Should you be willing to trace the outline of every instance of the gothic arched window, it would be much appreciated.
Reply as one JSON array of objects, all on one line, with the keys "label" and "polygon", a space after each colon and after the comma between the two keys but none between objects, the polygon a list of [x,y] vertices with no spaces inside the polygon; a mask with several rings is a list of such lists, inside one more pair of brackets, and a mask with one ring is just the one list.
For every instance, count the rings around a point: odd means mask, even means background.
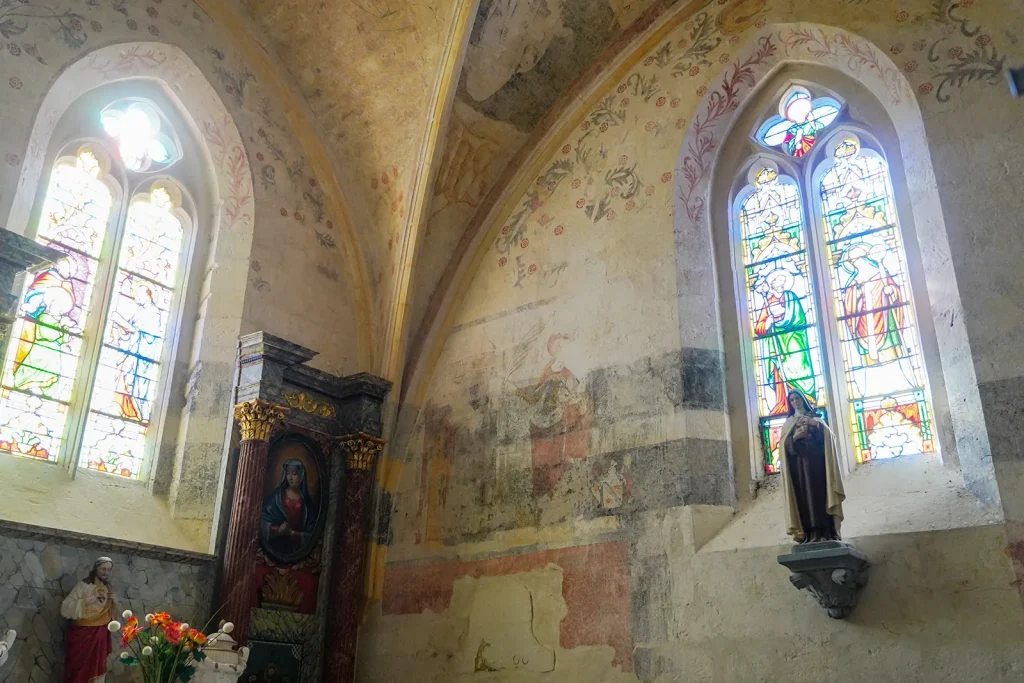
[{"label": "gothic arched window", "polygon": [[53,165],[34,234],[36,241],[62,252],[65,256],[27,285],[0,378],[0,452],[71,464],[137,479],[142,474],[147,455],[153,448],[162,388],[168,379],[169,336],[177,324],[184,270],[192,224],[187,197],[171,170],[183,153],[165,115],[150,101],[125,97],[102,109],[97,137],[86,137],[65,146]]},{"label": "gothic arched window", "polygon": [[911,287],[888,166],[869,134],[842,120],[843,105],[833,97],[814,98],[807,88],[793,85],[782,96],[778,114],[761,123],[753,137],[767,150],[747,163],[747,185],[737,194],[733,209],[738,267],[742,268],[739,286],[747,294],[740,307],[747,320],[750,370],[766,473],[778,472],[778,441],[786,414],[786,392],[795,388],[814,398],[827,421],[848,443],[857,462],[936,451],[927,384],[913,307]]}]

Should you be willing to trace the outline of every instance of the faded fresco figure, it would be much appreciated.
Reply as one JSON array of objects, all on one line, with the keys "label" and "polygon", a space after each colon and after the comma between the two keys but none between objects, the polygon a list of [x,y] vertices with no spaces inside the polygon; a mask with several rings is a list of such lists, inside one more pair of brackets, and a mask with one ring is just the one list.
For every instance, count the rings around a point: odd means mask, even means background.
[{"label": "faded fresco figure", "polygon": [[99,557],[95,562],[88,576],[74,586],[61,605],[61,616],[72,621],[65,635],[65,654],[64,683],[98,683],[104,681],[107,671],[107,660],[112,651],[111,634],[106,625],[116,617],[116,598],[109,580],[113,565],[111,558]]},{"label": "faded fresco figure", "polygon": [[535,495],[551,495],[561,478],[570,460],[587,458],[590,445],[590,430],[593,417],[592,401],[587,387],[564,363],[561,357],[561,345],[572,338],[564,334],[555,334],[548,338],[547,349],[551,359],[533,384],[516,392],[533,409],[530,419],[533,491]]},{"label": "faded fresco figure", "polygon": [[260,526],[260,539],[266,550],[275,557],[284,560],[301,552],[303,548],[307,547],[313,536],[318,518],[318,508],[308,490],[306,479],[306,468],[302,461],[292,457],[283,464],[279,486],[265,499]]},{"label": "faded fresco figure", "polygon": [[800,543],[840,540],[840,526],[843,519],[842,503],[846,497],[832,431],[817,414],[813,405],[805,395],[796,389],[788,393],[789,417],[783,425],[781,439],[782,469],[784,485],[787,533]]}]

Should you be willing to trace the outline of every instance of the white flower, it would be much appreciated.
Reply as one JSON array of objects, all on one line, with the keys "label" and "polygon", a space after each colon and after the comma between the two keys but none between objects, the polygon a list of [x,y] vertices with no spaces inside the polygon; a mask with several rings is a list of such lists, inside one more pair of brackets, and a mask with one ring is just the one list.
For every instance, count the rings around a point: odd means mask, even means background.
[{"label": "white flower", "polygon": [[153,618],[154,615],[152,613],[148,613],[145,617],[145,621],[148,625],[149,624]]},{"label": "white flower", "polygon": [[182,623],[181,626],[181,630],[184,632],[188,630],[189,628],[189,624],[187,623]]},{"label": "white flower", "polygon": [[152,655],[153,651],[152,647],[147,645],[147,646],[143,647],[142,651],[142,655],[147,656],[148,656]]},{"label": "white flower", "polygon": [[121,625],[117,620],[112,620],[107,624],[108,631],[112,632],[116,632],[121,629]]},{"label": "white flower", "polygon": [[131,655],[127,652],[121,652],[119,657],[123,660],[128,659]]},{"label": "white flower", "polygon": [[234,630],[234,626],[232,622],[226,622],[222,625],[221,630],[226,634],[230,634]]},{"label": "white flower", "polygon": [[122,618],[126,621],[130,618],[132,617],[133,613],[129,610],[125,610],[122,614]]}]

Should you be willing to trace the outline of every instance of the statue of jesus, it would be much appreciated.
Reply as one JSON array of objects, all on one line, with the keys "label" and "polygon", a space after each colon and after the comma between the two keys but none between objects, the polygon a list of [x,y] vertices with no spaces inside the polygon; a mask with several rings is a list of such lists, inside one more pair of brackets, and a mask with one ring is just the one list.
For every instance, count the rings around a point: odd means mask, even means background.
[{"label": "statue of jesus", "polygon": [[64,683],[102,683],[107,673],[107,660],[112,651],[111,636],[107,626],[116,616],[116,598],[108,579],[113,566],[110,557],[100,557],[95,562],[88,576],[77,584],[61,604],[61,613],[63,617],[72,621],[68,628],[65,639],[65,658]]}]

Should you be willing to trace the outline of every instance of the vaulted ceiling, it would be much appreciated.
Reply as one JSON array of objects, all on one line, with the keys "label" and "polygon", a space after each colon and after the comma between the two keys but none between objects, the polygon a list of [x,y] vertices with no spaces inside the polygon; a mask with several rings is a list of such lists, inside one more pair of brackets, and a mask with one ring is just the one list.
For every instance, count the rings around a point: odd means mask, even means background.
[{"label": "vaulted ceiling", "polygon": [[589,73],[606,61],[626,29],[676,0],[290,0],[237,0],[242,11],[253,20],[298,86],[331,157],[365,256],[376,312],[378,370],[396,380],[402,366],[388,365],[389,347],[396,348],[423,323],[431,298],[456,252],[456,247],[496,184],[557,104]]}]

